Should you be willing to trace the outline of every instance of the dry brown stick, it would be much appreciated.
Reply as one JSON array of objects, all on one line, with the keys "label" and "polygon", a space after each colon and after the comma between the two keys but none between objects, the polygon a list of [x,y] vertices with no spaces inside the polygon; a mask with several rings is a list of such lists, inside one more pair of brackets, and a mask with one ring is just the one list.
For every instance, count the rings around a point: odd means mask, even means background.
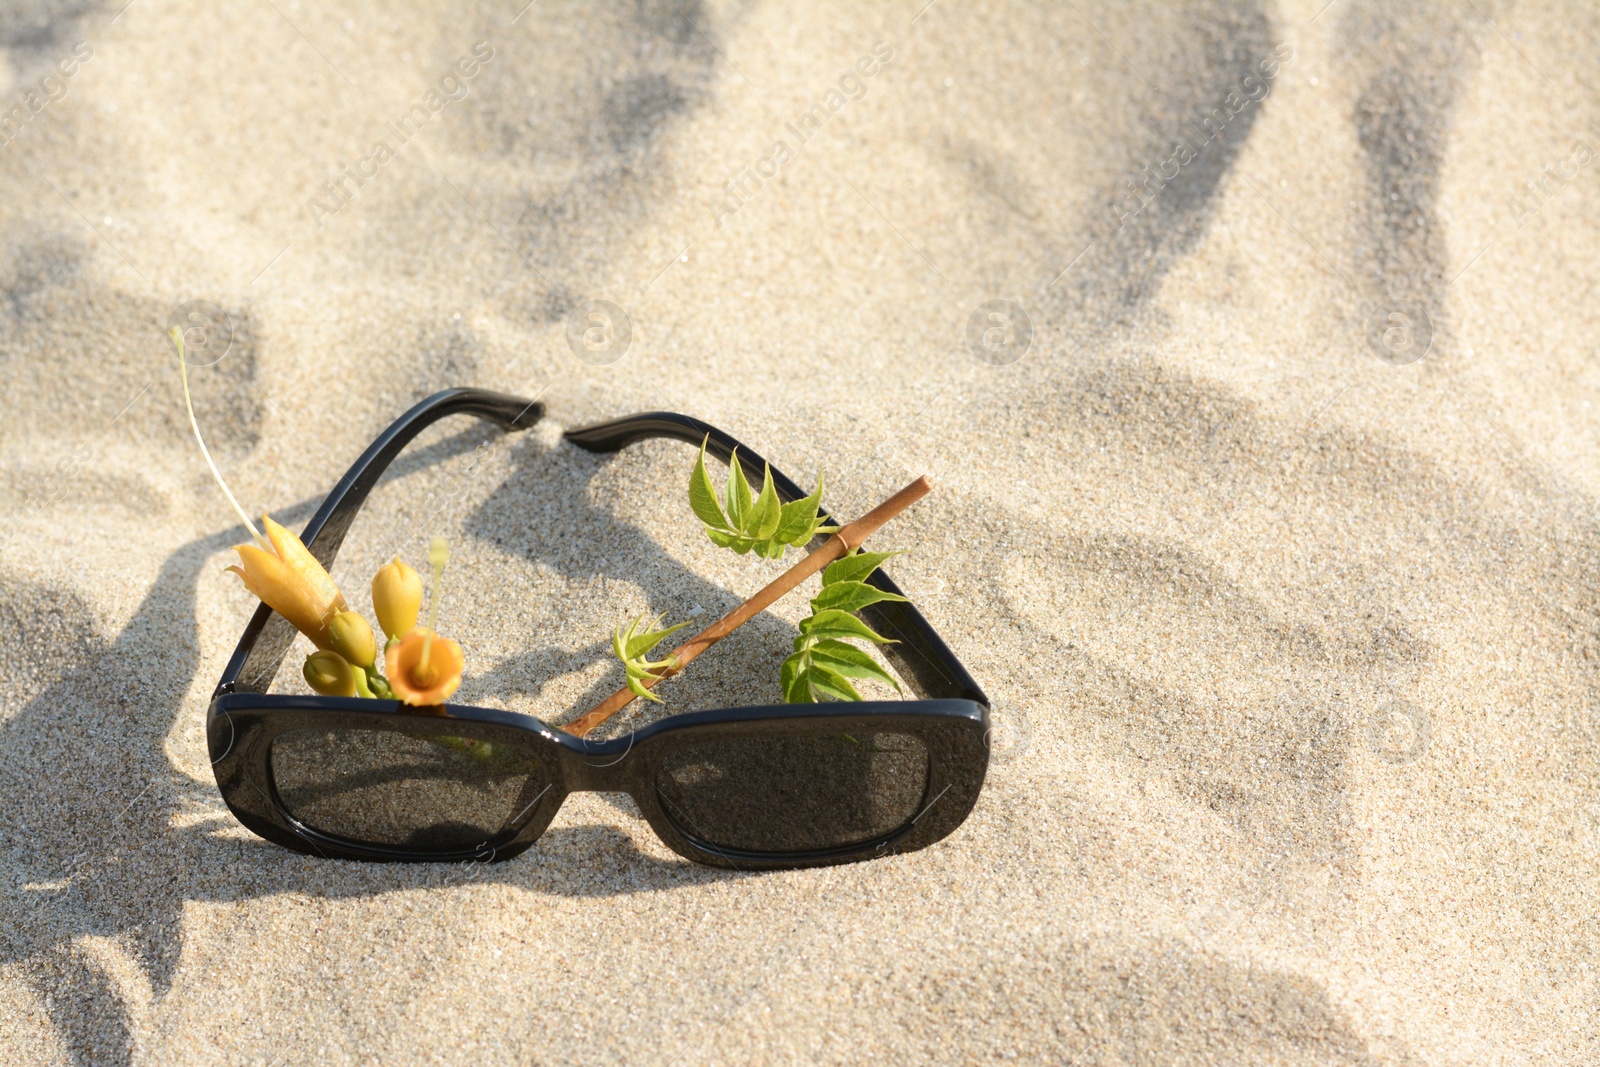
[{"label": "dry brown stick", "polygon": [[[680,672],[689,662],[801,584],[804,580],[860,546],[871,535],[930,491],[932,486],[927,477],[923,475],[857,520],[841,528],[822,545],[747,600],[706,629],[672,651],[667,658],[675,661],[676,667],[663,669],[659,675],[646,675],[641,682],[647,689]],[[638,698],[633,691],[625,686],[562,728],[570,733],[581,737]]]}]

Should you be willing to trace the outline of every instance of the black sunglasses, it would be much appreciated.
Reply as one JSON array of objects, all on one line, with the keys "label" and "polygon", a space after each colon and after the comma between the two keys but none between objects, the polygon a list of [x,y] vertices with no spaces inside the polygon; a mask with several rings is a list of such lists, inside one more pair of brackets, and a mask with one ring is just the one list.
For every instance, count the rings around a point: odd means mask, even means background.
[{"label": "black sunglasses", "polygon": [[[988,764],[988,698],[911,602],[886,602],[862,610],[866,622],[898,643],[880,647],[920,699],[884,702],[800,704],[729,708],[671,716],[621,738],[602,741],[576,737],[520,713],[455,704],[420,709],[392,701],[266,693],[295,636],[292,626],[263,603],[254,614],[216,689],[207,716],[209,750],[219,791],[233,814],[255,834],[297,851],[335,858],[389,861],[485,861],[511,858],[537,841],[570,791],[627,791],[662,841],[685,858],[715,866],[753,869],[831,864],[920,849],[948,835],[965,819],[977,800]],[[325,500],[301,536],[311,553],[330,569],[349,526],[384,470],[419,432],[448,415],[472,414],[510,430],[527,429],[543,416],[543,405],[476,389],[453,389],[429,397],[397,420],[360,457]],[[725,433],[688,416],[651,412],[567,432],[565,439],[592,452],[614,452],[643,439],[666,437],[697,445],[709,434],[708,452],[727,463],[735,448],[749,478],[760,479],[765,462]],[[773,486],[786,503],[807,495],[775,469]],[[882,589],[899,591],[880,571],[870,579]]]}]

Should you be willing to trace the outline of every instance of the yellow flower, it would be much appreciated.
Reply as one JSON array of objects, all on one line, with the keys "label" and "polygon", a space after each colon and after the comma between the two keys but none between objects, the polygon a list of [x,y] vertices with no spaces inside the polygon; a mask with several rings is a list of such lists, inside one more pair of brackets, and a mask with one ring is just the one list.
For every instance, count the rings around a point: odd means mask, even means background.
[{"label": "yellow flower", "polygon": [[263,521],[273,552],[252,544],[234,546],[242,565],[227,568],[240,576],[249,590],[285,618],[322,650],[333,650],[328,625],[334,615],[347,609],[346,602],[322,566],[294,534],[264,515]]},{"label": "yellow flower", "polygon": [[386,652],[386,672],[389,685],[396,697],[408,705],[427,706],[440,704],[456,691],[460,684],[464,661],[462,650],[456,641],[440,637],[427,628],[417,626],[397,642],[390,645]]},{"label": "yellow flower", "polygon": [[303,675],[309,686],[316,692],[324,696],[353,697],[358,693],[354,669],[337,653],[329,651],[319,651],[308,656],[303,667]]},{"label": "yellow flower", "polygon": [[415,628],[420,610],[423,592],[420,575],[396,556],[391,563],[379,569],[372,582],[372,602],[382,630],[392,640],[397,640]]}]

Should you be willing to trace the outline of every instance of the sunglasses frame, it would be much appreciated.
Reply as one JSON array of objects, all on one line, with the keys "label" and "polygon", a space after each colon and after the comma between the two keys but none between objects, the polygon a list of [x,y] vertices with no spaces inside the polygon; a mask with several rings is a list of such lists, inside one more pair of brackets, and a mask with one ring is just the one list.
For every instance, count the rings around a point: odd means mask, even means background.
[{"label": "sunglasses frame", "polygon": [[[293,626],[263,603],[256,609],[216,688],[207,713],[208,746],[219,791],[230,810],[252,833],[296,851],[332,858],[404,862],[501,861],[521,853],[539,838],[571,791],[627,791],[662,842],[683,857],[711,866],[740,869],[792,868],[848,862],[920,849],[950,834],[971,813],[989,764],[988,698],[910,601],[875,604],[859,613],[868,624],[898,643],[878,647],[920,699],[880,702],[763,705],[676,714],[615,739],[579,738],[524,713],[450,703],[425,709],[387,700],[268,694],[268,689],[295,637]],[[924,799],[910,821],[873,840],[825,850],[785,853],[730,850],[693,836],[666,812],[653,782],[662,760],[683,746],[721,737],[868,732],[889,728],[918,737],[930,756]],[[504,744],[542,762],[544,788],[495,836],[466,851],[434,852],[364,843],[319,832],[290,816],[273,781],[270,756],[273,738],[290,729],[373,729],[434,736],[447,721],[450,735]],[[422,430],[447,416],[470,413],[510,431],[529,428],[543,417],[544,405],[474,388],[438,392],[402,415],[357,459],[307,524],[301,539],[324,567],[330,568],[349,527],[385,469]],[[567,441],[593,452],[614,452],[641,440],[663,437],[698,445],[709,436],[708,453],[727,463],[736,448],[748,478],[759,481],[766,463],[730,436],[695,418],[655,411],[566,432]],[[807,494],[775,469],[774,488],[785,503]],[[880,570],[868,580],[888,592],[900,591]]]}]

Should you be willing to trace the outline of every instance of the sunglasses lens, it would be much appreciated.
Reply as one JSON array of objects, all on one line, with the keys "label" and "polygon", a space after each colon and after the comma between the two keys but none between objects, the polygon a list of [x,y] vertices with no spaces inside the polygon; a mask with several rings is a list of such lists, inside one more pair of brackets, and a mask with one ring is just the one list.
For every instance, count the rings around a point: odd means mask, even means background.
[{"label": "sunglasses lens", "polygon": [[906,733],[861,730],[828,734],[727,737],[682,743],[662,760],[656,779],[657,794],[667,815],[688,836],[711,846],[749,852],[797,853],[827,850],[866,843],[892,833],[916,817],[927,787],[929,752],[918,738]]},{"label": "sunglasses lens", "polygon": [[270,763],[279,798],[288,814],[313,830],[360,843],[442,853],[476,850],[526,812],[547,786],[539,760],[507,745],[451,736],[415,736],[387,730],[289,730],[273,740]]}]

